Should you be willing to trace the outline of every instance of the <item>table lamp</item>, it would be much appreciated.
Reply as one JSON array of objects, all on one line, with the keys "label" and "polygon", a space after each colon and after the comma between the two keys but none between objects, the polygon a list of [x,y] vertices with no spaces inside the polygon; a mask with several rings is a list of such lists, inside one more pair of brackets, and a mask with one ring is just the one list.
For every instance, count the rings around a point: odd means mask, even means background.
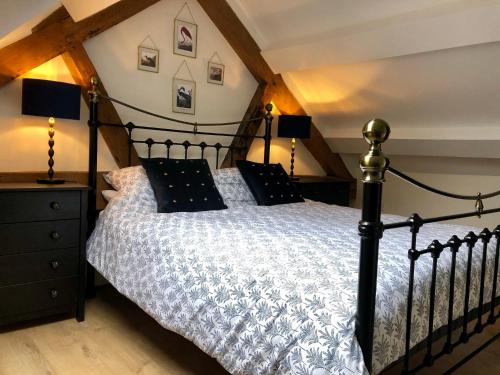
[{"label": "table lamp", "polygon": [[310,137],[311,123],[311,117],[303,115],[298,116],[292,115],[280,115],[278,119],[278,137],[285,138],[291,138],[291,157],[290,174],[290,178],[294,179],[294,161],[296,142],[296,138],[303,139]]},{"label": "table lamp", "polygon": [[48,172],[48,178],[39,178],[37,182],[43,184],[59,184],[64,183],[63,179],[54,178],[54,158],[53,160],[54,152],[54,137],[55,131],[54,127],[56,118],[80,120],[80,101],[81,89],[79,85],[60,82],[37,79],[29,79],[27,78],[22,80],[22,114],[35,116],[48,117],[48,123],[49,127],[48,131],[49,139],[48,143],[49,149],[48,153],[49,157],[48,163],[49,167]]}]

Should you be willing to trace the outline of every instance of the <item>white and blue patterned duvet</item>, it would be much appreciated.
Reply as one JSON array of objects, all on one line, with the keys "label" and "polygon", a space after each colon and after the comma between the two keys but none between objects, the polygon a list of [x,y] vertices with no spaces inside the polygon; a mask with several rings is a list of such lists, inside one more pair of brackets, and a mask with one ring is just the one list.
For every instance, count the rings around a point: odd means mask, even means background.
[{"label": "white and blue patterned duvet", "polygon": [[[166,328],[181,334],[217,360],[232,374],[289,374],[306,375],[366,373],[361,352],[354,333],[359,253],[357,226],[360,210],[310,202],[266,207],[247,205],[236,205],[227,210],[193,213],[156,214],[154,205],[119,197],[111,202],[102,214],[88,243],[88,259],[118,290],[134,302]],[[407,286],[409,230],[396,230],[385,233],[380,249],[374,356],[374,372],[378,372],[403,354]],[[425,338],[431,261],[418,261],[416,274],[413,344]],[[448,254],[442,253],[439,269],[435,329],[446,323],[448,292]],[[465,235],[471,228],[443,225],[432,225],[421,231],[420,247],[427,246],[434,238],[446,242],[452,234]],[[465,248],[459,252],[456,286],[456,316],[461,316],[464,290]],[[475,250],[471,296],[471,309],[477,305],[479,283],[480,245]],[[485,276],[490,281],[485,290],[485,301],[491,298],[492,261]],[[383,220],[392,221],[400,218],[385,216]],[[488,254],[492,260],[494,251],[492,245]]]}]

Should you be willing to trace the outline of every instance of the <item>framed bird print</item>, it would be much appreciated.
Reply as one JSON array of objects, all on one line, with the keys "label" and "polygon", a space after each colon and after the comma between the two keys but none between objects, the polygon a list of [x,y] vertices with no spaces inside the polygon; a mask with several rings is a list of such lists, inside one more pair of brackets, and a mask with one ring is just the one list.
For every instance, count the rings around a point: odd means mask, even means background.
[{"label": "framed bird print", "polygon": [[173,103],[172,107],[173,112],[195,115],[196,82],[177,78],[173,79],[172,95]]},{"label": "framed bird print", "polygon": [[175,19],[174,26],[174,48],[173,53],[194,58],[196,57],[197,41],[197,26],[196,24],[185,21],[179,19]]},{"label": "framed bird print", "polygon": [[159,50],[142,46],[138,46],[138,69],[141,70],[159,73]]},{"label": "framed bird print", "polygon": [[223,64],[216,63],[209,60],[208,65],[208,69],[207,82],[210,83],[216,84],[223,85],[224,79],[224,72],[225,68]]}]

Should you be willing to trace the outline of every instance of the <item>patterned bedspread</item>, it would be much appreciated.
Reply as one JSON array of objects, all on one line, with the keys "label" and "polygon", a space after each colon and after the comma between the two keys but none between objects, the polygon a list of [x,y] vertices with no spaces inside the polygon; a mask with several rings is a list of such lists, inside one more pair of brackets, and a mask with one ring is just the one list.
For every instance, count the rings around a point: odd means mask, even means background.
[{"label": "patterned bedspread", "polygon": [[[154,206],[118,197],[111,202],[98,220],[97,226],[88,243],[88,259],[118,290],[138,305],[166,328],[181,334],[217,360],[232,374],[289,374],[306,375],[366,373],[361,351],[355,336],[354,327],[358,274],[359,242],[357,227],[360,210],[310,202],[267,207],[248,205],[235,205],[228,210],[191,213],[157,214]],[[407,256],[410,237],[407,229],[386,232],[380,247],[374,352],[374,372],[378,372],[403,354],[409,260]],[[430,257],[417,261],[413,344],[425,339],[431,264]],[[435,328],[445,325],[447,312],[449,253],[443,253],[440,260]],[[435,238],[445,243],[452,234],[465,235],[471,228],[437,224],[424,227],[419,237],[420,248],[426,246]],[[458,253],[456,281],[456,316],[461,316],[465,277],[465,248]],[[471,288],[471,309],[477,305],[481,248],[477,245],[474,253],[473,282]],[[488,261],[485,301],[491,297],[492,262]],[[401,220],[394,216],[384,216],[384,222]],[[491,261],[494,250],[491,245],[488,254]]]}]

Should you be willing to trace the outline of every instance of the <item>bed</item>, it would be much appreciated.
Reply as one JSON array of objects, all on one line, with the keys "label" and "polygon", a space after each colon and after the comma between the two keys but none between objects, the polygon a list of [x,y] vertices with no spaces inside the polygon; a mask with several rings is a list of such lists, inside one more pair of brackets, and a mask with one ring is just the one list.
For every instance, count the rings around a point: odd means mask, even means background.
[{"label": "bed", "polygon": [[[395,361],[403,359],[405,373],[413,373],[449,351],[499,318],[494,307],[500,302],[498,267],[500,227],[493,231],[436,223],[451,217],[422,219],[417,214],[408,219],[380,214],[383,172],[389,168],[379,146],[388,136],[388,132],[375,128],[364,133],[372,148],[362,160],[365,181],[363,210],[309,202],[260,207],[252,202],[235,202],[227,210],[190,213],[157,214],[154,197],[144,183],[118,194],[101,214],[88,242],[87,259],[116,289],[134,302],[163,326],[184,336],[216,359],[232,374],[376,374]],[[90,147],[90,183],[95,185],[97,138],[97,96],[101,97],[94,86],[91,92]],[[424,361],[411,368],[409,358],[418,345],[428,346]],[[269,107],[266,122],[264,163],[269,163],[271,117]],[[445,347],[438,354],[432,348],[432,342],[444,333],[446,337]],[[456,216],[494,213],[500,210],[483,210],[478,199],[476,211]],[[451,333],[458,324],[464,327],[458,340]],[[476,328],[471,332],[466,323],[477,318]],[[145,178],[139,167],[135,167],[140,180]],[[135,126],[128,124],[129,140]],[[145,141],[150,150],[156,141]],[[488,311],[487,321],[481,320]]]}]

